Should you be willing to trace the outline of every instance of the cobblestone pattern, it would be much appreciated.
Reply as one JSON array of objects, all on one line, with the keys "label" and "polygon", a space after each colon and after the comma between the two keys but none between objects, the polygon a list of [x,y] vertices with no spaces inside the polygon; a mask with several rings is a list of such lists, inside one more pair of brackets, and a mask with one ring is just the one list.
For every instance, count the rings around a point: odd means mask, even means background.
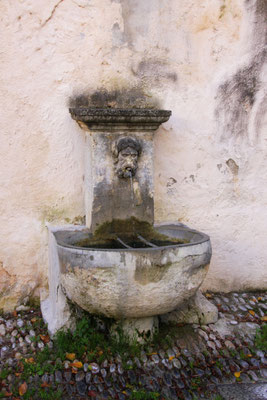
[{"label": "cobblestone pattern", "polygon": [[[177,326],[177,335],[172,339],[172,345],[168,348],[150,348],[148,352],[142,352],[141,357],[128,360],[124,366],[120,356],[103,361],[100,365],[96,363],[85,363],[79,368],[70,368],[70,361],[66,359],[55,373],[31,376],[27,383],[28,390],[32,387],[41,387],[43,391],[53,388],[60,388],[63,392],[62,399],[113,399],[126,400],[133,397],[133,392],[142,390],[159,394],[157,399],[182,399],[186,400],[199,399],[212,399],[216,392],[216,385],[221,383],[250,382],[267,382],[267,358],[264,352],[255,348],[254,341],[256,329],[266,321],[267,305],[267,293],[249,293],[213,294],[206,293],[206,297],[218,307],[219,313],[218,323],[207,326]],[[41,316],[39,310],[32,310],[22,306],[12,315],[6,315],[0,318],[0,350],[1,392],[2,398],[15,399],[12,393],[16,376],[15,370],[22,358],[30,361],[33,354],[43,350],[46,343],[52,350],[54,342],[46,335],[40,336],[34,322]],[[3,372],[9,367],[9,374],[5,377]]]}]

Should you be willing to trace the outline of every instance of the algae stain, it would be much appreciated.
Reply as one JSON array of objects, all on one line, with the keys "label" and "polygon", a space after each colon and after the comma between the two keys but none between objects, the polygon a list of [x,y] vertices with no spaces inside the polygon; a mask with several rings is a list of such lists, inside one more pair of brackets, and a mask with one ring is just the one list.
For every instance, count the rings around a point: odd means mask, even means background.
[{"label": "algae stain", "polygon": [[69,210],[65,208],[50,207],[46,207],[41,210],[41,217],[42,225],[45,226],[47,222],[54,223],[52,222],[57,222],[75,225],[85,225],[85,217],[84,215],[80,215],[70,218],[72,217],[67,217],[65,216],[69,214]]},{"label": "algae stain", "polygon": [[123,220],[115,219],[110,222],[105,222],[97,228],[93,236],[88,234],[88,237],[75,243],[76,246],[94,248],[116,248],[121,249],[123,247],[117,239],[118,237],[127,243],[132,248],[148,248],[148,246],[138,239],[138,235],[140,235],[147,240],[157,246],[164,246],[188,243],[188,241],[179,239],[177,238],[169,237],[156,231],[152,225],[145,221],[141,221],[133,217]]}]

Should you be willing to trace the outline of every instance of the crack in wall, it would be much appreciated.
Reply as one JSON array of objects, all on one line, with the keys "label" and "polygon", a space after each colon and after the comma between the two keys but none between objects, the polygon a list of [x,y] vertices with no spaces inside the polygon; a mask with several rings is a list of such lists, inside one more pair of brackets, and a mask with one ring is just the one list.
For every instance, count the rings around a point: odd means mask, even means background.
[{"label": "crack in wall", "polygon": [[42,23],[41,27],[44,27],[52,18],[55,13],[55,12],[58,7],[64,0],[61,0],[57,3],[56,3],[51,12],[49,17]]}]

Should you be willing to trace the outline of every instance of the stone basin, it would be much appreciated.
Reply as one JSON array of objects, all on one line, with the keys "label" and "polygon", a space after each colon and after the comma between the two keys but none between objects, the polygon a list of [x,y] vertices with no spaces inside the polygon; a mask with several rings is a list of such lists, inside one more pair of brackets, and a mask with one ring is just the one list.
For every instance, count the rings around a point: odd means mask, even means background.
[{"label": "stone basin", "polygon": [[81,247],[76,243],[83,243],[84,238],[91,237],[88,229],[73,231],[60,231],[55,233],[60,269],[60,280],[62,288],[68,299],[75,303],[83,309],[93,314],[102,315],[116,319],[143,318],[167,313],[173,311],[181,304],[194,295],[206,276],[211,258],[211,246],[209,237],[205,234],[177,224],[155,225],[155,230],[161,234],[168,236],[169,241],[161,243],[147,242],[145,238],[135,243],[135,247],[130,247],[122,238],[122,244],[119,240],[114,248],[107,248],[102,244],[102,248]]}]

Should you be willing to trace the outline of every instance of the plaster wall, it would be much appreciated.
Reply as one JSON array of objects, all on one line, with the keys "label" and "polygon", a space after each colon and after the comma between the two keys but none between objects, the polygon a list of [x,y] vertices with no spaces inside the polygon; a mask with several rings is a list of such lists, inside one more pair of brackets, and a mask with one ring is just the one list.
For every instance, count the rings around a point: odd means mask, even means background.
[{"label": "plaster wall", "polygon": [[227,291],[233,290],[267,288],[267,248],[266,244],[267,202],[266,177],[267,173],[266,150],[267,131],[266,102],[266,66],[264,58],[267,6],[263,0],[15,0],[2,0],[0,4],[1,61],[0,70],[1,106],[0,129],[1,141],[0,154],[0,308],[9,309],[35,295],[46,296],[48,265],[46,224],[81,223],[85,213],[83,196],[85,135],[67,111],[70,97],[104,88],[108,90],[142,89],[148,98],[156,99],[162,108],[173,110],[172,118],[155,134],[155,221],[179,221],[210,234],[213,247],[213,257],[209,272],[204,284],[204,289]]}]

